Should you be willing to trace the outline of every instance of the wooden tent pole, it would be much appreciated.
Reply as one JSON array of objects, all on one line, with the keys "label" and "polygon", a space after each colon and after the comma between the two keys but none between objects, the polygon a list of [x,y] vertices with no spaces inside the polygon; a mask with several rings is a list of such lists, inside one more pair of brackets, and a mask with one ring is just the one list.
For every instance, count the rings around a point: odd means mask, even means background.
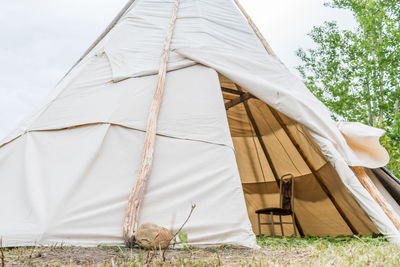
[{"label": "wooden tent pole", "polygon": [[230,88],[222,87],[221,86],[221,90],[224,92],[225,92],[237,95],[243,95],[244,93],[245,92],[241,92]]},{"label": "wooden tent pole", "polygon": [[244,94],[226,103],[225,104],[225,109],[228,110],[233,107],[253,97],[250,93],[244,93]]},{"label": "wooden tent pole", "polygon": [[152,164],[154,151],[156,132],[157,120],[160,108],[163,93],[165,86],[165,82],[167,69],[170,45],[179,7],[179,0],[175,0],[173,12],[166,37],[164,42],[157,82],[155,92],[149,113],[147,123],[145,142],[139,169],[135,183],[128,200],[123,228],[123,235],[126,246],[133,246],[135,239],[135,233],[137,229],[140,208],[144,195]]},{"label": "wooden tent pole", "polygon": [[238,0],[233,0],[244,16],[247,20],[249,24],[250,25],[257,36],[262,43],[267,52],[273,57],[283,64],[283,63],[278,57],[272,49],[268,43],[265,39],[256,25],[243,7],[239,2]]},{"label": "wooden tent pole", "polygon": [[129,0],[129,1],[122,9],[104,31],[92,44],[84,53],[78,60],[68,71],[64,76],[63,78],[69,74],[73,68],[81,62],[104,38],[114,27],[118,22],[121,18],[132,5],[135,1],[136,0]]},{"label": "wooden tent pole", "polygon": [[328,188],[324,183],[322,178],[317,171],[312,162],[307,156],[294,137],[278,113],[272,108],[270,108],[271,113],[278,122],[289,138],[302,158],[309,168],[319,184],[323,191],[324,191],[335,207],[354,235],[359,233],[358,232],[339,205],[334,197],[331,193]]},{"label": "wooden tent pole", "polygon": [[397,229],[398,230],[400,231],[400,218],[389,203],[388,203],[380,192],[370,178],[363,168],[364,167],[357,166],[355,167],[351,167],[361,183],[366,189],[377,203],[378,203],[385,213],[389,218]]},{"label": "wooden tent pole", "polygon": [[[267,148],[262,138],[261,133],[249,107],[247,101],[243,101],[244,106],[249,119],[251,124],[254,129],[254,131],[263,151],[265,155],[272,172],[276,182],[277,182],[279,188],[280,180],[280,179],[271,158]],[[239,91],[243,92],[243,91],[240,86],[239,86],[235,84],[235,85]]]}]

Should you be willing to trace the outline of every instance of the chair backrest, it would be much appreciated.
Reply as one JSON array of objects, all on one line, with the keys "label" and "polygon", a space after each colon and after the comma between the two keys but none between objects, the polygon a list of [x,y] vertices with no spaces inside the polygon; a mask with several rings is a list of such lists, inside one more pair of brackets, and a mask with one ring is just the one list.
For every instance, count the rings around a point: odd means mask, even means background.
[{"label": "chair backrest", "polygon": [[286,174],[281,177],[280,182],[280,200],[281,208],[285,210],[293,211],[294,207],[294,182],[293,175],[291,174]]}]

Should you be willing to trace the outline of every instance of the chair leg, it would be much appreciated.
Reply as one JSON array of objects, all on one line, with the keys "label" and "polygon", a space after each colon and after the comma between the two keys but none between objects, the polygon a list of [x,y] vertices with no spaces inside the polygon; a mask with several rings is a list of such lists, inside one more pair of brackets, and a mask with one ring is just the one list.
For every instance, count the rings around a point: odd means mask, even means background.
[{"label": "chair leg", "polygon": [[258,214],[258,225],[259,235],[261,235],[261,228],[260,219],[260,215],[258,212],[257,216]]},{"label": "chair leg", "polygon": [[292,221],[294,232],[294,236],[297,236],[296,232],[296,228],[294,215],[292,212],[291,217],[292,217]]},{"label": "chair leg", "polygon": [[282,217],[283,216],[279,215],[280,223],[281,231],[281,235],[284,236],[284,233],[282,221]]},{"label": "chair leg", "polygon": [[270,215],[271,221],[271,228],[272,236],[275,236],[274,225],[273,214],[271,211]]}]

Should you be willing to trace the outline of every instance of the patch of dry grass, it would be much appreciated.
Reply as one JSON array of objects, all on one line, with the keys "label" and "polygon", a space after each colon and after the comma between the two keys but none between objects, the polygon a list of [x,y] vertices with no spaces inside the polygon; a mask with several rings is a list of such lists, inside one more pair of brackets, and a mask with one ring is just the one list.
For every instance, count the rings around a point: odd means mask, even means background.
[{"label": "patch of dry grass", "polygon": [[[260,237],[258,240],[261,245],[272,250],[276,249],[286,251],[299,251],[303,249],[311,254],[304,266],[400,266],[400,246],[390,243],[382,236],[349,236],[347,237],[317,237],[295,238],[282,238]],[[292,265],[296,266],[296,262],[291,261],[284,263],[277,258],[278,265]]]},{"label": "patch of dry grass", "polygon": [[158,252],[148,252],[138,249],[130,249],[119,247],[100,246],[96,248],[64,247],[4,248],[6,266],[142,266],[146,265],[151,266],[400,266],[400,247],[389,243],[381,236],[321,238],[316,237],[296,238],[275,238],[263,236],[257,239],[262,249],[256,250],[225,246],[213,248],[201,249],[192,248],[169,250],[166,255],[166,261],[163,261]]}]

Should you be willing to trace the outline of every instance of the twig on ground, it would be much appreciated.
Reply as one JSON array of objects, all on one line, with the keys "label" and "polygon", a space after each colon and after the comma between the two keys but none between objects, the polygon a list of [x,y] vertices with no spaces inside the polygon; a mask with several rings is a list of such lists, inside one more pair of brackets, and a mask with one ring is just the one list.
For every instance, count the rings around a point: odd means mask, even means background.
[{"label": "twig on ground", "polygon": [[216,251],[218,262],[218,266],[221,266],[221,261],[220,256],[218,252],[218,250]]},{"label": "twig on ground", "polygon": [[190,218],[196,206],[195,204],[192,204],[190,212],[187,218],[180,228],[178,230],[174,235],[174,239],[176,237],[186,224]]},{"label": "twig on ground", "polygon": [[[149,266],[149,265],[152,261],[156,253],[155,251],[148,251],[145,262],[145,266]],[[151,257],[150,255],[151,252]]]},{"label": "twig on ground", "polygon": [[165,254],[172,240],[174,240],[176,237],[186,224],[192,215],[193,212],[196,207],[196,204],[192,204],[190,212],[183,224],[181,226],[176,232],[173,237],[169,242],[167,246],[163,249],[162,256],[162,261],[165,262],[166,258],[165,259]]},{"label": "twig on ground", "polygon": [[33,254],[35,250],[36,245],[33,247],[32,247],[30,252],[29,259],[32,259]]}]

